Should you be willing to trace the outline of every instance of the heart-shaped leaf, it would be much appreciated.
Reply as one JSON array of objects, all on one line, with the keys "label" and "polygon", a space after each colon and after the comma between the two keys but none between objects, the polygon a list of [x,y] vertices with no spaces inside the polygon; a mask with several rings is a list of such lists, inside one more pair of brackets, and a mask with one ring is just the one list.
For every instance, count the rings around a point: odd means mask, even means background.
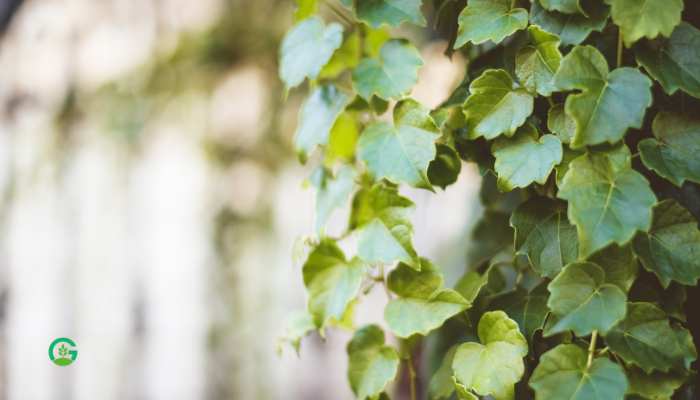
[{"label": "heart-shaped leaf", "polygon": [[643,163],[648,167],[677,186],[681,186],[687,180],[700,183],[700,158],[696,156],[700,153],[700,118],[682,114],[661,112],[655,118],[653,124],[654,138],[648,138],[641,141],[638,145]]},{"label": "heart-shaped leaf", "polygon": [[652,81],[636,69],[625,67],[610,72],[604,56],[593,46],[577,46],[563,59],[555,76],[555,86],[562,90],[580,90],[581,93],[571,94],[566,98],[565,111],[576,121],[576,133],[571,143],[572,148],[594,145],[606,142],[613,143],[620,141],[630,127],[638,128],[642,126],[645,110],[652,104],[651,89]]},{"label": "heart-shaped leaf", "polygon": [[281,78],[289,89],[295,87],[303,82],[305,78],[314,79],[318,76],[322,69],[328,62],[336,49],[340,47],[343,39],[342,26],[337,23],[331,23],[327,27],[319,17],[311,17],[300,22],[291,29],[284,38],[280,50],[280,60],[279,73]]},{"label": "heart-shaped leaf", "polygon": [[459,384],[483,396],[492,395],[496,400],[513,398],[514,384],[521,379],[524,372],[523,358],[528,352],[527,342],[518,329],[518,324],[501,311],[492,311],[484,314],[481,318],[478,325],[478,335],[481,343],[465,343],[459,346],[453,360],[452,365],[455,377]]},{"label": "heart-shaped leaf", "polygon": [[652,39],[660,35],[668,37],[676,26],[681,22],[681,14],[683,10],[683,0],[606,0],[607,3],[611,5],[611,15],[614,22],[619,26],[626,46],[628,47],[643,37]]},{"label": "heart-shaped leaf", "polygon": [[299,125],[295,134],[295,147],[300,158],[304,162],[317,145],[326,145],[329,140],[329,134],[338,117],[349,102],[349,97],[334,86],[330,85],[323,85],[314,90],[306,101],[301,111]]},{"label": "heart-shaped leaf", "polygon": [[691,364],[697,357],[696,351],[692,337],[686,329],[671,324],[663,311],[651,303],[629,303],[627,317],[608,333],[605,339],[610,349],[627,363],[638,366],[648,374],[655,370],[667,372],[671,369],[685,370],[689,369]]},{"label": "heart-shaped leaf", "polygon": [[700,231],[697,226],[698,222],[688,211],[674,200],[664,200],[655,206],[652,226],[648,233],[641,233],[635,238],[634,249],[641,261],[644,268],[655,274],[664,287],[668,287],[672,280],[688,285],[695,286],[700,275]]},{"label": "heart-shaped leaf", "polygon": [[521,287],[517,287],[514,291],[507,292],[496,296],[491,299],[489,308],[496,310],[502,310],[511,318],[515,321],[522,330],[526,338],[530,339],[534,336],[535,332],[543,327],[548,312],[547,301],[549,295],[545,281],[529,291]]},{"label": "heart-shaped leaf", "polygon": [[557,196],[568,201],[568,219],[577,226],[579,242],[579,258],[584,258],[614,242],[623,245],[632,239],[636,231],[648,231],[651,225],[651,209],[656,202],[656,198],[645,178],[640,174],[631,168],[629,150],[623,144],[612,150],[586,153],[572,161],[561,183]]},{"label": "heart-shaped leaf", "polygon": [[416,84],[418,77],[418,71],[423,62],[417,49],[411,44],[402,40],[390,40],[383,45],[377,58],[364,58],[353,71],[352,75],[353,85],[359,95],[368,100],[374,95],[387,99],[397,99],[405,95]]},{"label": "heart-shaped leaf", "polygon": [[309,295],[308,308],[317,327],[321,328],[332,318],[340,320],[350,303],[358,294],[367,269],[366,264],[356,258],[348,261],[342,252],[332,240],[324,240],[311,251],[303,267],[304,282]]},{"label": "heart-shaped leaf", "polygon": [[559,67],[562,57],[558,47],[560,43],[558,36],[547,32],[535,25],[531,25],[528,29],[530,43],[519,51],[516,57],[516,74],[523,86],[532,92],[536,92],[543,96],[550,96],[552,92],[556,90],[554,83],[554,75]]},{"label": "heart-shaped leaf", "polygon": [[544,135],[538,138],[538,132],[531,124],[525,124],[513,138],[502,137],[496,140],[492,147],[492,153],[496,159],[494,167],[498,177],[498,188],[502,191],[510,191],[516,188],[526,187],[534,182],[544,184],[555,166],[562,161],[562,145],[559,139],[553,135]]},{"label": "heart-shaped leaf", "polygon": [[528,17],[528,13],[526,9],[520,8],[516,8],[513,1],[509,0],[470,0],[466,8],[463,9],[458,18],[459,29],[454,48],[457,49],[469,42],[479,44],[490,40],[495,43],[499,43],[506,37],[517,31],[527,27]]},{"label": "heart-shaped leaf", "polygon": [[472,140],[482,136],[489,140],[503,134],[511,137],[521,125],[522,126],[533,111],[533,97],[525,90],[521,88],[514,88],[514,82],[508,73],[503,70],[487,70],[470,84],[470,95],[464,104],[464,112],[466,120],[468,135]]},{"label": "heart-shaped leaf", "polygon": [[549,328],[545,335],[550,336],[570,329],[578,336],[585,336],[596,330],[604,334],[626,315],[626,295],[619,287],[606,282],[605,272],[600,266],[587,262],[569,264],[562,271],[548,286],[550,294],[547,304],[557,319],[556,323]]},{"label": "heart-shaped leaf", "polygon": [[700,30],[687,23],[683,22],[675,28],[670,37],[659,42],[644,42],[634,48],[637,61],[654,79],[658,81],[669,95],[673,94],[679,89],[695,97],[700,99]]},{"label": "heart-shaped leaf", "polygon": [[399,365],[399,358],[395,349],[385,344],[384,332],[377,325],[368,325],[356,331],[352,339],[348,344],[347,349],[349,360],[348,378],[352,389],[358,399],[374,398],[380,395],[397,374]]},{"label": "heart-shaped leaf", "polygon": [[535,369],[528,384],[535,390],[536,399],[598,400],[623,400],[629,383],[622,368],[608,359],[603,357],[595,358],[589,367],[587,364],[587,353],[578,346],[571,344],[562,344],[547,352],[541,356],[539,365]]}]

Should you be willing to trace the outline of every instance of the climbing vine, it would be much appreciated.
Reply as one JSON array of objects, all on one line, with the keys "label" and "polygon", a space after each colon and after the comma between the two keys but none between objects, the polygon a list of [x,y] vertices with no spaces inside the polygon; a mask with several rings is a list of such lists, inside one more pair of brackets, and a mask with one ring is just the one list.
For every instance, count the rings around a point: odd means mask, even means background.
[{"label": "climbing vine", "polygon": [[[353,0],[331,1],[299,0],[294,23],[281,45],[279,73],[289,91],[308,81],[309,94],[301,109],[294,144],[300,160],[314,168],[310,180],[316,191],[316,229],[302,270],[308,295],[307,310],[293,319],[287,339],[296,347],[306,333],[342,326],[355,329],[347,348],[349,385],[358,399],[389,398],[392,381],[406,381],[410,398],[589,400],[695,398],[697,321],[687,297],[696,293],[700,269],[700,40],[700,6],[692,0]],[[448,288],[439,267],[419,254],[412,244],[411,200],[400,192],[409,186],[434,192],[455,183],[463,162],[477,164],[483,178],[481,197],[485,211],[474,232],[464,276]],[[463,81],[439,107],[431,110],[409,96],[424,62],[415,45],[403,36],[400,26],[422,27],[450,42],[446,56],[458,51],[469,61]],[[384,285],[388,296],[383,323],[354,328],[352,317],[355,303],[374,285]],[[417,386],[417,350],[426,336],[437,338],[431,351],[442,361],[429,372],[429,384]],[[336,209],[350,205],[347,231],[333,238],[324,227]]]}]

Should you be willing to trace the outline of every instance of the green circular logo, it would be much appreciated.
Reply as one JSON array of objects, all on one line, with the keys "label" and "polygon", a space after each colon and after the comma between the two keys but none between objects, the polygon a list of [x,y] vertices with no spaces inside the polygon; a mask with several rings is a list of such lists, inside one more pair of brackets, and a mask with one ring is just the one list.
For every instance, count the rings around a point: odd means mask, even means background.
[{"label": "green circular logo", "polygon": [[61,366],[66,366],[72,364],[76,360],[78,352],[74,341],[69,338],[56,338],[50,345],[48,351],[50,360],[56,365]]}]

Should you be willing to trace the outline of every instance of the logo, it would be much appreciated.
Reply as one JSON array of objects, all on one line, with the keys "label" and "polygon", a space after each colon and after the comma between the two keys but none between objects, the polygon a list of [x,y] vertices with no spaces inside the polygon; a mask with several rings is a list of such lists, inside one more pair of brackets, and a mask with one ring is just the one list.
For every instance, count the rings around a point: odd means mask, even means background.
[{"label": "logo", "polygon": [[55,364],[59,366],[67,366],[71,364],[76,360],[78,352],[74,341],[69,338],[56,338],[50,345],[48,351],[50,360]]}]

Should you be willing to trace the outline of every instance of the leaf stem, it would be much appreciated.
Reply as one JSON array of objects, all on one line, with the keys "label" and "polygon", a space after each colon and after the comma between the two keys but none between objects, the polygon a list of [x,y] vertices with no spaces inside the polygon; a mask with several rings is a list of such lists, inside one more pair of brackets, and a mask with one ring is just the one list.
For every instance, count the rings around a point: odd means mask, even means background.
[{"label": "leaf stem", "polygon": [[598,331],[594,330],[592,333],[591,339],[588,351],[588,356],[586,369],[589,369],[592,364],[598,335]]},{"label": "leaf stem", "polygon": [[616,57],[617,62],[617,66],[618,68],[622,65],[623,45],[623,34],[620,27],[618,31],[617,52],[617,59]]},{"label": "leaf stem", "polygon": [[409,350],[408,355],[406,360],[408,369],[409,378],[410,400],[417,400],[416,389],[416,372],[414,368],[412,355]]}]

